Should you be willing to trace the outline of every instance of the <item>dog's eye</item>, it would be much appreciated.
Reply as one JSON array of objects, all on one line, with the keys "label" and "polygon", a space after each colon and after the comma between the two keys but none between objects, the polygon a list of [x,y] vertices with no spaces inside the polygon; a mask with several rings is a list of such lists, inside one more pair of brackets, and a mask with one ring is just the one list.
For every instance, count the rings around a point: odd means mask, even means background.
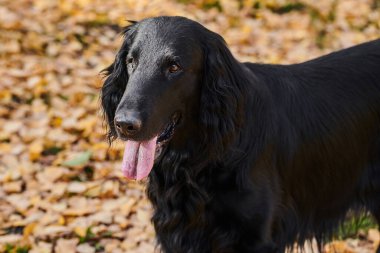
[{"label": "dog's eye", "polygon": [[168,70],[170,73],[174,73],[180,70],[181,68],[178,64],[174,63],[170,65],[168,69]]},{"label": "dog's eye", "polygon": [[134,60],[134,58],[132,57],[128,58],[127,58],[126,62],[128,63],[126,64],[133,64]]}]

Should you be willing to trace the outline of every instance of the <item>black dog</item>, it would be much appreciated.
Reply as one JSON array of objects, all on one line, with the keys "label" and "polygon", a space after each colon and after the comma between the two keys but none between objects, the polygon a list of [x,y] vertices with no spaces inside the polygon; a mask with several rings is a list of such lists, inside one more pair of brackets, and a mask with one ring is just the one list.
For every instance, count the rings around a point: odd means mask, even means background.
[{"label": "black dog", "polygon": [[329,238],[344,219],[349,210],[371,212],[380,223],[380,39],[321,57],[304,63],[291,65],[269,65],[238,62],[231,54],[221,36],[208,30],[196,22],[180,17],[157,17],[134,23],[125,30],[125,40],[114,62],[106,71],[108,76],[102,89],[102,104],[109,126],[109,137],[127,140],[122,169],[126,177],[134,179],[149,177],[148,195],[154,206],[153,222],[163,253],[215,253],[282,252],[296,241],[301,245],[308,239],[316,238],[320,246]]}]

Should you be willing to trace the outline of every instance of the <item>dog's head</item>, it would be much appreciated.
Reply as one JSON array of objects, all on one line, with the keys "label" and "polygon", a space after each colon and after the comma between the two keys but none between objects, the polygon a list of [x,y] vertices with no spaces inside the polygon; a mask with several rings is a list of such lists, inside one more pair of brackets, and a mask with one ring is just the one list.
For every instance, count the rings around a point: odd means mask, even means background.
[{"label": "dog's head", "polygon": [[[211,143],[213,148],[208,151],[210,155],[221,154],[225,147],[231,140],[238,124],[239,118],[239,105],[240,91],[236,76],[239,63],[234,59],[220,36],[208,30],[196,22],[180,17],[156,17],[133,23],[124,30],[124,41],[112,65],[106,69],[107,78],[102,89],[102,106],[108,123],[110,139],[119,138],[126,141],[123,165],[123,172],[128,178],[141,179],[147,176],[151,170],[155,161],[161,157],[168,146],[187,146],[183,143],[195,141],[201,143],[204,147]],[[198,153],[206,150],[197,150]]]}]

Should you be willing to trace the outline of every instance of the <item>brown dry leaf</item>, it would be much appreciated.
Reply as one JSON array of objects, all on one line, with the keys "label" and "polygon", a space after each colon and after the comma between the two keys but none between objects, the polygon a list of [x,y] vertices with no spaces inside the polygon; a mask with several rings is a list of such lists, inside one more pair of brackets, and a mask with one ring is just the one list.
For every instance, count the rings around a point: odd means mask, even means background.
[{"label": "brown dry leaf", "polygon": [[105,196],[117,196],[119,193],[119,182],[117,181],[107,181],[103,183],[102,188],[102,194]]},{"label": "brown dry leaf", "polygon": [[13,244],[14,244],[23,240],[23,239],[22,235],[12,234],[8,235],[1,235],[0,238],[0,245]]},{"label": "brown dry leaf", "polygon": [[62,197],[63,195],[66,191],[67,187],[67,183],[56,183],[52,189],[51,188],[52,193],[52,197],[54,196],[56,198]]},{"label": "brown dry leaf", "polygon": [[23,213],[27,211],[31,204],[29,199],[25,196],[17,194],[11,194],[13,195],[6,196],[6,198],[5,199],[20,212]]},{"label": "brown dry leaf", "polygon": [[60,238],[59,240],[58,238],[55,248],[55,252],[58,253],[63,253],[74,252],[76,251],[76,247],[79,242],[79,238],[67,239]]},{"label": "brown dry leaf", "polygon": [[131,250],[135,249],[137,246],[137,242],[133,240],[131,240],[125,239],[121,244],[121,248],[126,252],[131,252]]},{"label": "brown dry leaf", "polygon": [[22,128],[22,122],[18,121],[6,121],[2,127],[2,131],[8,134],[12,134],[17,132],[18,131]]},{"label": "brown dry leaf", "polygon": [[101,195],[102,191],[102,186],[99,184],[96,185],[91,187],[84,193],[86,195],[84,196],[91,197],[99,197]]},{"label": "brown dry leaf", "polygon": [[42,227],[36,227],[35,230],[35,236],[39,236],[41,237],[48,236],[53,237],[55,236],[59,236],[63,234],[68,233],[71,231],[70,228],[64,226],[56,225],[48,225],[50,226]]},{"label": "brown dry leaf", "polygon": [[33,248],[28,252],[31,253],[50,253],[54,250],[51,249],[53,249],[53,245],[50,243],[42,242],[38,242],[38,244],[33,246]]},{"label": "brown dry leaf", "polygon": [[141,209],[138,209],[137,212],[137,217],[140,222],[145,223],[149,223],[151,219],[151,215],[152,215],[150,211]]},{"label": "brown dry leaf", "polygon": [[95,248],[91,246],[91,245],[87,243],[83,243],[83,244],[78,245],[76,249],[78,251],[76,252],[83,253],[95,253]]},{"label": "brown dry leaf", "polygon": [[372,242],[374,248],[375,248],[379,247],[380,243],[380,232],[378,230],[374,229],[369,229],[367,238],[368,238],[369,241]]},{"label": "brown dry leaf", "polygon": [[34,161],[40,158],[40,156],[43,150],[43,144],[41,140],[36,140],[30,144],[29,147],[29,156],[31,161]]},{"label": "brown dry leaf", "polygon": [[46,182],[53,183],[61,177],[66,173],[67,173],[67,169],[62,167],[52,166],[47,166],[49,167],[45,167],[45,168],[42,172],[38,173],[36,177],[37,177],[38,181],[42,183],[48,183]]},{"label": "brown dry leaf", "polygon": [[136,203],[136,199],[131,198],[129,199],[124,203],[122,204],[124,205],[120,206],[120,214],[125,215],[129,215],[133,207]]},{"label": "brown dry leaf", "polygon": [[121,215],[115,215],[114,217],[114,221],[123,229],[125,229],[129,224],[130,226],[130,222],[125,216]]},{"label": "brown dry leaf", "polygon": [[101,211],[102,212],[98,212],[90,216],[89,215],[89,220],[93,223],[111,224],[112,224],[113,220],[113,214],[111,212],[107,212]]},{"label": "brown dry leaf", "polygon": [[119,251],[120,251],[120,253],[124,252],[120,249],[120,241],[115,239],[104,239],[100,241],[101,246],[102,245],[105,245],[105,247],[104,251],[108,253],[108,252],[117,253]]},{"label": "brown dry leaf", "polygon": [[34,231],[35,226],[32,225],[33,224],[35,225],[39,223],[41,218],[46,214],[42,211],[35,211],[35,210],[29,213],[28,214],[25,219],[20,221],[19,224],[21,226],[26,226],[30,225],[33,226],[29,228],[31,229],[32,227]]},{"label": "brown dry leaf", "polygon": [[72,182],[68,184],[67,188],[67,192],[72,193],[79,193],[77,194],[85,192],[87,188],[86,184],[81,182]]},{"label": "brown dry leaf", "polygon": [[22,191],[22,187],[23,183],[22,181],[16,181],[12,182],[6,183],[3,185],[3,190],[7,193],[18,193]]},{"label": "brown dry leaf", "polygon": [[66,216],[81,216],[93,213],[97,211],[96,208],[87,207],[85,208],[69,208],[63,211],[62,214]]}]

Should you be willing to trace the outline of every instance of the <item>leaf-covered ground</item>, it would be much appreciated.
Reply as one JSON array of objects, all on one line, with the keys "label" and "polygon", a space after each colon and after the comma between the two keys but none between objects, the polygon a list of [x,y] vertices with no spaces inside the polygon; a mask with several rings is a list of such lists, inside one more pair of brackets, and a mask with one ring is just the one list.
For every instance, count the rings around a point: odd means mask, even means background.
[{"label": "leaf-covered ground", "polygon": [[[139,0],[0,0],[0,252],[54,252],[58,253],[81,252],[139,252],[146,253],[154,251],[154,232],[150,223],[150,206],[144,195],[144,184],[125,181],[119,169],[123,144],[116,142],[110,148],[104,138],[105,130],[99,110],[99,91],[102,81],[100,71],[113,61],[116,50],[122,40],[118,34],[120,27],[128,24],[127,20],[139,20],[145,17],[160,15],[181,15],[195,19],[225,37],[233,52],[240,60],[275,63],[290,63],[309,59],[327,52],[379,37],[380,31],[380,0],[308,0],[298,1],[276,0],[261,1],[249,0],[183,0],[179,1]],[[332,243],[326,247],[326,252],[373,252],[379,241],[379,233],[374,229],[362,231],[358,237]]]}]

